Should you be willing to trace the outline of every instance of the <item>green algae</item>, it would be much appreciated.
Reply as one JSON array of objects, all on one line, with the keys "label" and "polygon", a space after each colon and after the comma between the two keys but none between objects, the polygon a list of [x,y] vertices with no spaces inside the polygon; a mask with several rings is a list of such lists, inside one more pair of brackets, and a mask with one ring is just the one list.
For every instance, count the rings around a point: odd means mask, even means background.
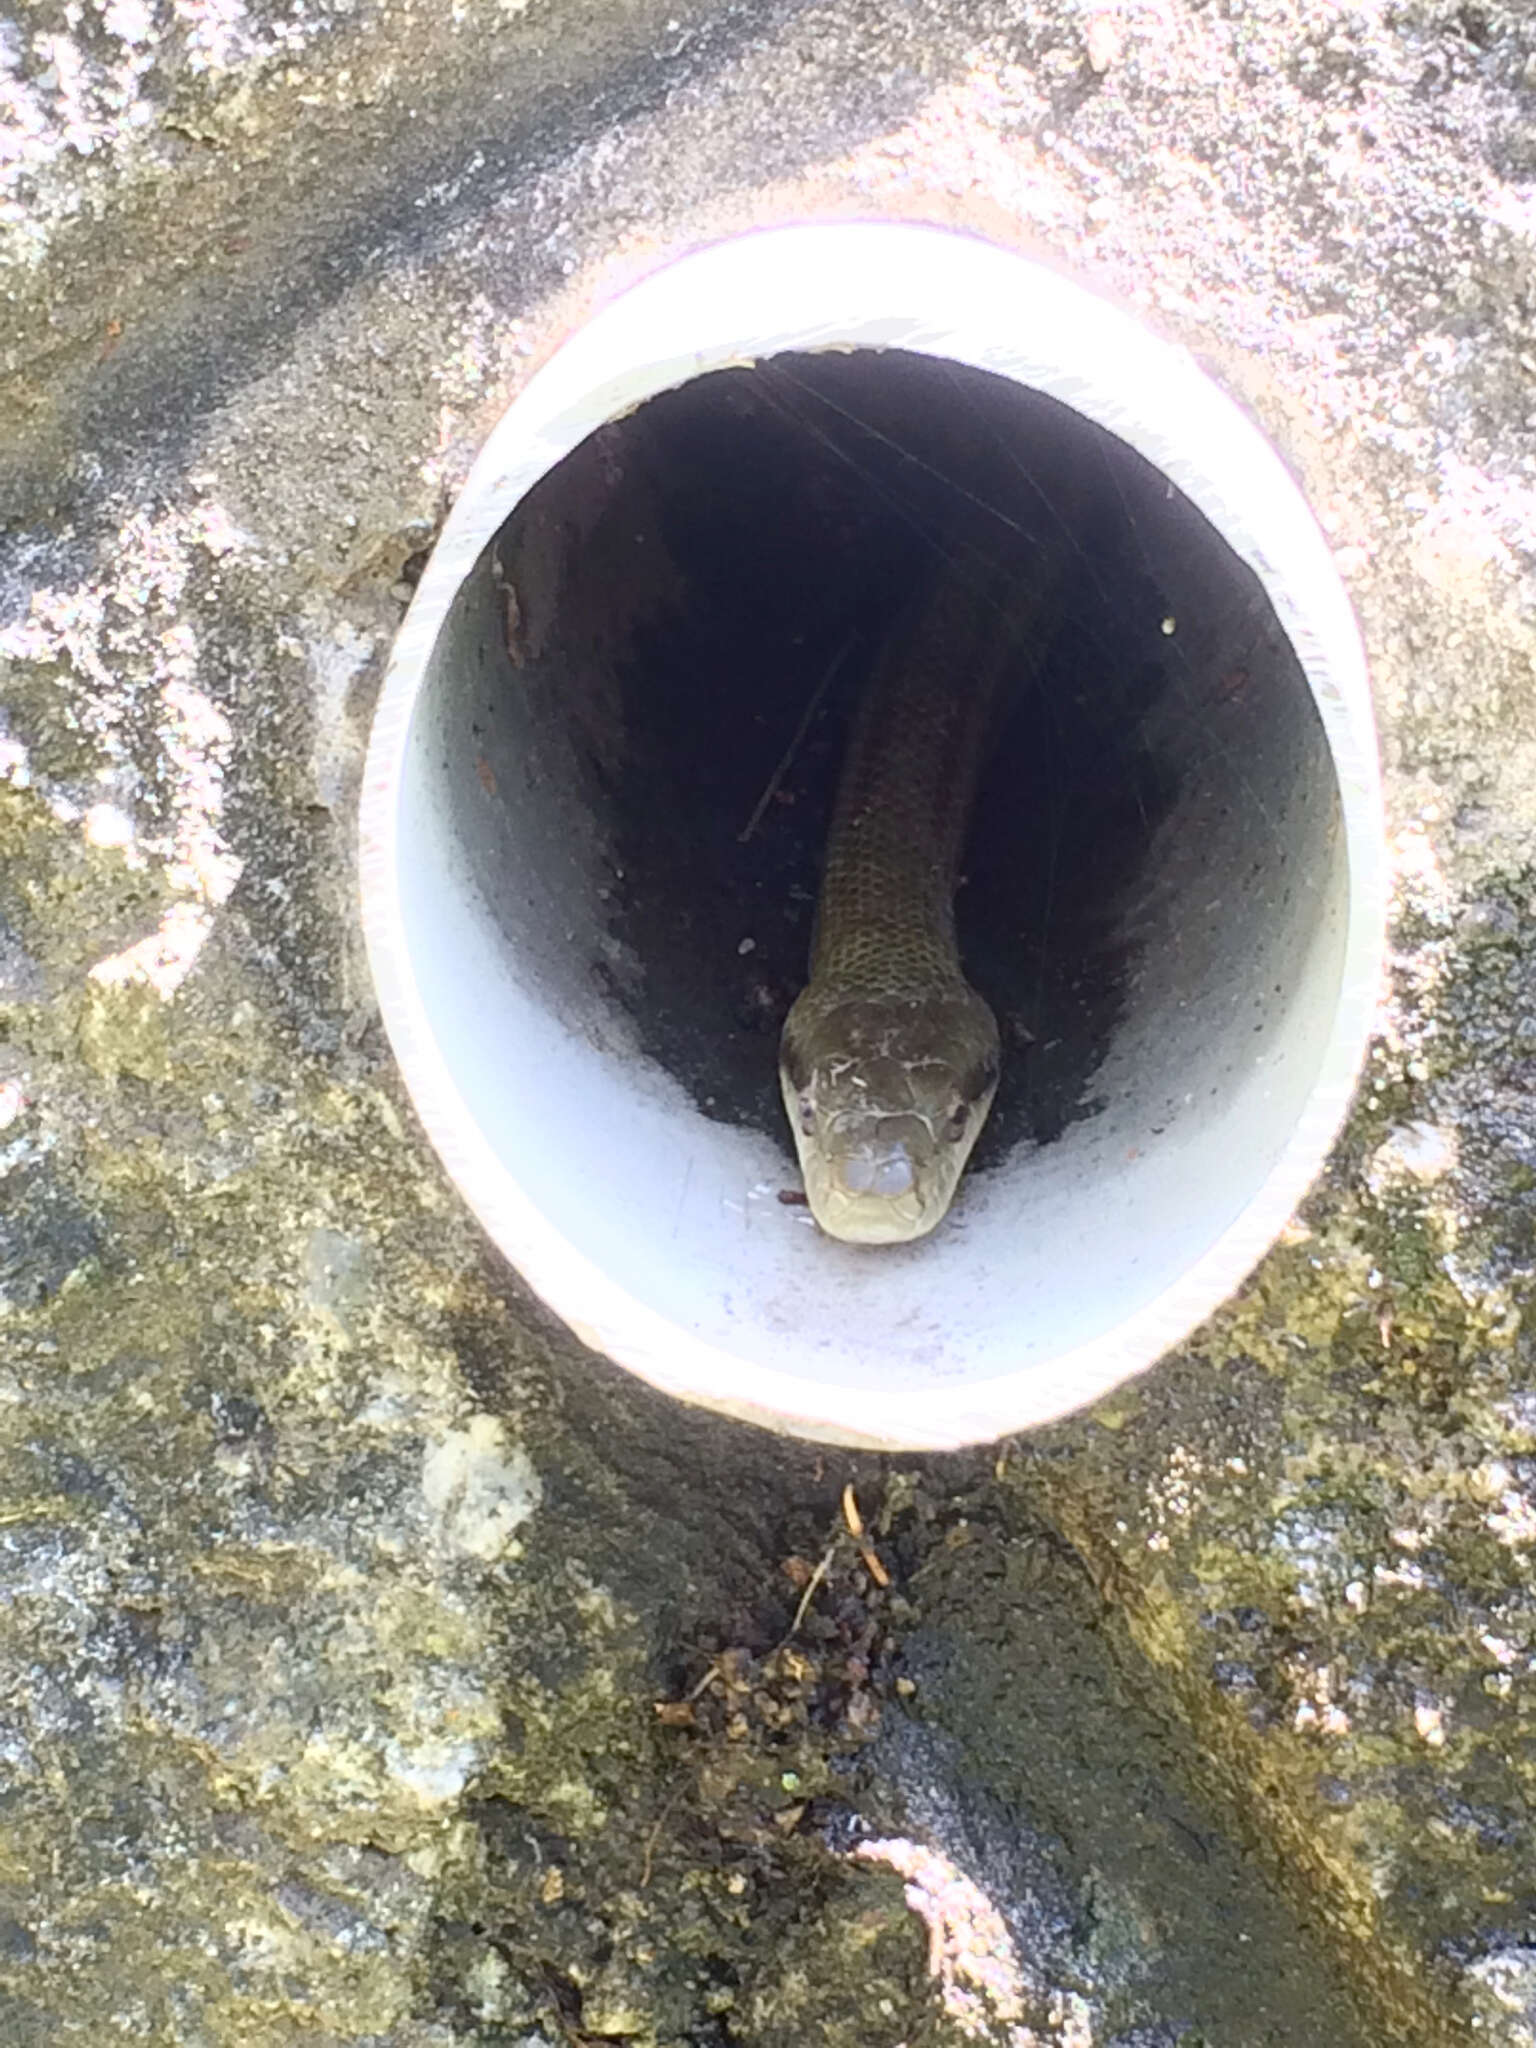
[{"label": "green algae", "polygon": [[[1010,1465],[1008,1486],[1070,1538],[1146,1660],[1141,1682],[1192,1730],[1202,1757],[1198,1774],[1303,1911],[1320,1917],[1351,1973],[1375,1995],[1382,2028],[1407,2043],[1462,2039],[1468,2015],[1453,1987],[1457,1946],[1521,1927],[1534,1894],[1523,1816],[1533,1805],[1529,1705],[1516,1671],[1532,1613],[1523,1499],[1511,1467],[1532,1442],[1519,1401],[1529,1373],[1520,1337],[1525,1278],[1507,1259],[1511,1202],[1519,1247],[1525,1235],[1520,1167],[1494,1155],[1495,1201],[1485,1198],[1457,1091],[1498,1087],[1489,1035],[1510,988],[1489,976],[1486,947],[1444,960],[1430,1060],[1379,1048],[1328,1177],[1240,1294],[1128,1398],[1048,1432]],[[1432,1103],[1438,1124],[1460,1129],[1463,1159],[1423,1180],[1397,1169],[1392,1136]],[[1522,898],[1529,880],[1520,875],[1502,893]]]}]

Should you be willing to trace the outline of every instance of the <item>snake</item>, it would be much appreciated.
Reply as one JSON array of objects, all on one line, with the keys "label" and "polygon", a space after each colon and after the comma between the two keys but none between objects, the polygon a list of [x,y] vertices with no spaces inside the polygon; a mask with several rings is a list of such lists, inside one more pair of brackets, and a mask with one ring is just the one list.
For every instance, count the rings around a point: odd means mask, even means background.
[{"label": "snake", "polygon": [[978,781],[1012,687],[1042,653],[1042,630],[1060,573],[1060,549],[1044,546],[1003,565],[950,556],[921,584],[880,643],[852,719],[832,809],[815,912],[807,981],[786,1016],[779,1047],[779,1080],[811,1214],[827,1236],[856,1246],[907,1244],[932,1232],[948,1213],[999,1086],[1001,1037],[993,1009],[965,976],[956,935],[955,898]]}]

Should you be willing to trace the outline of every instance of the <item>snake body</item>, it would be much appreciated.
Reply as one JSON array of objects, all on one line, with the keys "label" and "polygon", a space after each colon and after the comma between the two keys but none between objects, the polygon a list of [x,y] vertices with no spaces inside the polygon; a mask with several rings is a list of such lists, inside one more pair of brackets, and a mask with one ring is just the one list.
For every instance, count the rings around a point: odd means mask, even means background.
[{"label": "snake body", "polygon": [[963,973],[956,939],[954,899],[977,784],[1005,690],[1035,653],[1058,566],[1048,548],[1005,570],[978,571],[975,561],[947,564],[910,604],[879,651],[854,718],[838,786],[818,899],[808,982],[788,1013],[780,1045],[780,1081],[813,1216],[828,1235],[855,1244],[891,1244],[923,1237],[944,1218],[992,1102],[999,1080],[1000,1042],[996,1017]]}]

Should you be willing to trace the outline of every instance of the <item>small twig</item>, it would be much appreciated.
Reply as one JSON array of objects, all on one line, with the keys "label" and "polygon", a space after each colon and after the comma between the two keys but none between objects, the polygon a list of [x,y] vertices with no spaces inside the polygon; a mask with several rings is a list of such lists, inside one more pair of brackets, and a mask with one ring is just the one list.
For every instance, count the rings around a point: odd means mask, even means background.
[{"label": "small twig", "polygon": [[667,1798],[649,1834],[644,1853],[638,1888],[643,1891],[648,1888],[652,1873],[654,1856],[664,1824],[681,1796],[682,1787],[677,1787]]},{"label": "small twig", "polygon": [[648,1888],[652,1871],[654,1853],[658,1843],[665,1815],[659,1817],[651,1830],[646,1843],[637,1887],[641,1892]]},{"label": "small twig", "polygon": [[825,1579],[835,1553],[835,1547],[829,1547],[813,1571],[803,1591],[790,1627],[779,1647],[786,1645],[797,1633],[819,1584]]},{"label": "small twig", "polygon": [[876,1584],[883,1589],[889,1588],[892,1582],[890,1574],[867,1536],[857,1540],[859,1549],[865,1565]]},{"label": "small twig", "polygon": [[881,1588],[888,1588],[891,1583],[890,1576],[866,1532],[858,1507],[853,1484],[851,1480],[844,1488],[842,1502],[845,1523],[872,1578]]},{"label": "small twig", "polygon": [[831,684],[857,639],[857,629],[850,631],[833,658],[811,698],[787,747],[774,769],[764,790],[746,825],[738,836],[738,843],[745,844],[750,840],[782,783]]},{"label": "small twig", "polygon": [[701,1696],[718,1674],[718,1660],[712,1659],[699,1682],[684,1697],[684,1703],[691,1703]]}]

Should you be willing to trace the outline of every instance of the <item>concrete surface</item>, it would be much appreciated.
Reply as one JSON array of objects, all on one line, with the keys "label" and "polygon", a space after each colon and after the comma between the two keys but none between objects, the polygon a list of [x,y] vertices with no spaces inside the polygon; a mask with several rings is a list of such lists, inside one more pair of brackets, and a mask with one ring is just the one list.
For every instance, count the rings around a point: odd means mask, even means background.
[{"label": "concrete surface", "polygon": [[[0,762],[1,1280],[0,2027],[7,2041],[452,2044],[1043,2043],[1105,2048],[1536,2041],[1536,1858],[1530,1832],[1536,1369],[1523,1317],[1536,1251],[1532,629],[1536,24],[1513,6],[1263,0],[1077,8],[1052,0],[938,6],[253,8],[228,0],[26,6],[0,30],[5,136]],[[1328,526],[1364,622],[1379,696],[1398,875],[1392,988],[1360,1104],[1325,1182],[1241,1297],[1130,1394],[1039,1439],[922,1465],[822,1453],[688,1415],[575,1350],[488,1254],[413,1124],[373,1016],[353,906],[351,818],[371,696],[417,560],[490,420],[582,306],[675,247],[764,218],[870,210],[965,221],[1062,263],[1192,348],[1280,446]],[[851,1481],[889,1588],[845,1527]]]}]

